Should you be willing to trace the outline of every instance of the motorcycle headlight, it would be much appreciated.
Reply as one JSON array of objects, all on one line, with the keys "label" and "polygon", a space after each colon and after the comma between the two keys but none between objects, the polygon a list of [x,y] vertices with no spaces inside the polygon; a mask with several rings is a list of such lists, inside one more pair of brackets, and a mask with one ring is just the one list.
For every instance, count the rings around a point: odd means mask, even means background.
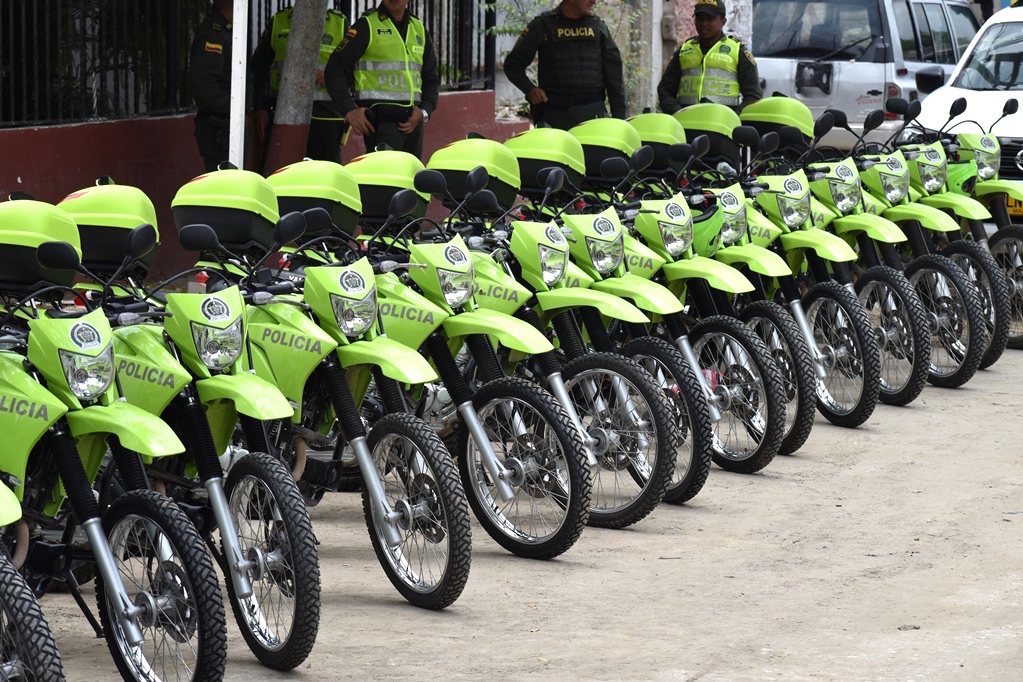
[{"label": "motorcycle headlight", "polygon": [[990,180],[997,174],[1000,168],[1000,154],[997,152],[991,152],[980,150],[974,150],[975,160],[977,164],[978,171],[978,175],[981,180]]},{"label": "motorcycle headlight", "polygon": [[593,266],[600,274],[606,274],[616,269],[622,262],[624,255],[623,235],[619,234],[614,241],[609,242],[588,237],[586,239],[586,243]]},{"label": "motorcycle headlight", "polygon": [[552,286],[560,281],[563,277],[565,273],[567,256],[566,252],[540,244],[538,245],[539,251],[539,259],[541,272],[544,284],[548,286]]},{"label": "motorcycle headlight", "polygon": [[360,336],[371,327],[375,319],[377,310],[376,292],[374,286],[363,300],[354,300],[330,293],[330,298],[336,321],[340,329],[345,336],[352,337]]},{"label": "motorcycle headlight", "polygon": [[474,280],[474,273],[471,263],[467,272],[459,272],[438,268],[437,271],[441,290],[445,298],[446,303],[452,308],[457,308],[462,306],[471,298]]},{"label": "motorcycle headlight", "polygon": [[85,400],[91,400],[99,397],[109,388],[114,376],[114,357],[112,344],[108,344],[106,348],[95,357],[75,353],[59,349],[59,356],[68,386],[77,398]]},{"label": "motorcycle headlight", "polygon": [[665,248],[672,257],[677,257],[684,253],[689,247],[692,242],[693,236],[693,228],[691,214],[685,224],[662,221],[658,221],[658,225],[661,236]]},{"label": "motorcycle headlight", "polygon": [[223,369],[233,364],[241,354],[244,342],[243,335],[243,320],[240,316],[236,321],[227,327],[222,329],[192,322],[192,330],[193,338],[201,361],[210,369],[215,370]]},{"label": "motorcycle headlight", "polygon": [[810,201],[809,193],[805,193],[802,197],[796,198],[791,198],[780,195],[777,195],[778,205],[783,221],[790,227],[796,227],[803,224],[807,219],[809,215]]},{"label": "motorcycle headlight", "polygon": [[729,245],[739,240],[746,231],[747,227],[747,218],[746,207],[744,204],[737,213],[725,217],[722,226],[720,234],[723,245]]},{"label": "motorcycle headlight", "polygon": [[830,192],[837,208],[843,215],[854,209],[856,205],[860,201],[861,195],[859,180],[854,178],[853,182],[829,181]]},{"label": "motorcycle headlight", "polygon": [[908,192],[909,184],[909,175],[905,173],[898,175],[879,173],[882,189],[888,202],[892,204],[896,204],[902,200]]},{"label": "motorcycle headlight", "polygon": [[944,162],[939,165],[933,166],[922,163],[918,163],[918,169],[921,182],[924,188],[928,192],[936,192],[944,185],[946,177],[946,165]]}]

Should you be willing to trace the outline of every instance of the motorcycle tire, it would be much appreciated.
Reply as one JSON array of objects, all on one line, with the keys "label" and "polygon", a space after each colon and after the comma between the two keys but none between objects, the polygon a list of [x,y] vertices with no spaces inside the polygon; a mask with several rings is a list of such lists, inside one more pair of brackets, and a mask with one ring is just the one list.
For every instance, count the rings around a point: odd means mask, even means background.
[{"label": "motorcycle tire", "polygon": [[944,388],[957,388],[971,379],[978,369],[984,352],[984,320],[979,296],[976,289],[959,266],[945,257],[931,254],[917,257],[907,266],[905,274],[914,287],[931,322],[931,357],[928,380],[933,385]]},{"label": "motorcycle tire", "polygon": [[[221,680],[224,675],[227,653],[226,617],[217,574],[204,544],[188,518],[172,500],[148,489],[127,492],[113,501],[103,517],[104,529],[129,598],[135,604],[143,591],[162,605],[149,627],[140,623],[145,639],[140,646],[130,647],[115,617],[113,601],[107,598],[107,588],[102,573],[96,576],[96,589],[99,615],[110,652],[123,679],[143,681],[165,679],[169,670],[181,680]],[[169,549],[172,553],[170,558],[158,558]]]},{"label": "motorcycle tire", "polygon": [[782,376],[763,341],[748,327],[737,319],[719,315],[706,318],[694,325],[688,335],[703,372],[721,403],[722,419],[714,425],[715,441],[713,460],[722,469],[738,473],[754,473],[768,466],[778,453],[785,434],[785,405],[787,401]]},{"label": "motorcycle tire", "polygon": [[405,522],[400,522],[401,545],[389,547],[377,524],[370,498],[363,485],[363,508],[371,541],[379,562],[393,585],[409,603],[423,609],[440,610],[454,603],[463,592],[471,567],[471,527],[466,497],[455,466],[443,442],[425,422],[410,413],[392,413],[375,422],[368,436],[367,443],[391,508],[406,515]]},{"label": "motorcycle tire", "polygon": [[1006,278],[1010,297],[1010,320],[1007,347],[1013,349],[1023,349],[1023,227],[1013,226],[1001,227],[988,241],[992,256]]},{"label": "motorcycle tire", "polygon": [[779,454],[790,455],[799,450],[808,438],[812,429],[816,412],[815,396],[816,392],[816,375],[810,350],[793,317],[779,304],[767,301],[753,301],[744,306],[739,313],[739,319],[752,329],[757,336],[763,341],[782,376],[785,396],[787,400],[785,407],[785,428]]},{"label": "motorcycle tire", "polygon": [[1011,310],[1009,285],[1005,275],[990,253],[976,242],[960,239],[950,243],[941,251],[941,255],[949,258],[963,270],[978,292],[985,324],[986,347],[978,369],[987,369],[997,362],[1006,348],[1008,342],[1011,322]]},{"label": "motorcycle tire", "polygon": [[292,670],[306,660],[315,643],[320,619],[320,573],[316,539],[308,511],[291,474],[279,460],[264,452],[252,452],[236,461],[227,474],[225,492],[244,556],[256,550],[263,557],[264,565],[260,575],[252,577],[253,595],[240,600],[229,575],[226,580],[228,596],[239,628],[250,650],[263,665],[278,670]]},{"label": "motorcycle tire", "polygon": [[900,406],[909,404],[918,397],[926,384],[930,360],[930,330],[923,307],[915,291],[903,273],[888,266],[876,266],[867,269],[857,280],[855,286],[860,302],[866,312],[878,343],[881,372],[881,389],[879,399],[886,404]]},{"label": "motorcycle tire", "polygon": [[[578,540],[589,517],[591,479],[582,438],[564,410],[546,391],[521,378],[507,377],[482,384],[473,395],[473,404],[500,462],[521,458],[528,460],[530,473],[513,486],[516,496],[507,502],[498,496],[476,445],[464,423],[460,422],[446,441],[456,458],[469,505],[483,528],[497,543],[517,556],[535,559],[549,559],[564,553]],[[514,436],[508,424],[507,412],[528,427],[524,436]]]},{"label": "motorcycle tire", "polygon": [[856,296],[845,287],[834,281],[825,281],[812,286],[803,299],[806,315],[818,347],[824,355],[829,377],[817,383],[817,408],[828,421],[839,426],[850,428],[863,424],[874,411],[879,398],[881,384],[879,351],[868,317]]},{"label": "motorcycle tire", "polygon": [[0,554],[0,678],[16,680],[31,680],[41,682],[63,682],[65,678],[60,655],[50,627],[33,592],[24,579],[9,561]]},{"label": "motorcycle tire", "polygon": [[713,428],[707,403],[695,374],[685,361],[679,350],[660,337],[645,336],[633,339],[625,344],[621,352],[627,357],[637,362],[659,385],[672,411],[672,425],[676,433],[676,453],[674,470],[663,499],[670,504],[682,504],[693,498],[701,491],[708,477],[712,461],[713,441]]}]

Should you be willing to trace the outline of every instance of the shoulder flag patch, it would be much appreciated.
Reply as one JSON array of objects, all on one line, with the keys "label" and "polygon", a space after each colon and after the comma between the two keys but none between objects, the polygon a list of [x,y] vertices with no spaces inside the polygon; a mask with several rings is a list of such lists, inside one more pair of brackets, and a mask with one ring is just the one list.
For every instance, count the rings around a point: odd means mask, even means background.
[{"label": "shoulder flag patch", "polygon": [[205,51],[217,54],[222,54],[223,48],[224,47],[220,44],[205,42]]},{"label": "shoulder flag patch", "polygon": [[345,39],[350,39],[356,36],[357,32],[355,28],[354,27],[348,29],[345,35]]}]

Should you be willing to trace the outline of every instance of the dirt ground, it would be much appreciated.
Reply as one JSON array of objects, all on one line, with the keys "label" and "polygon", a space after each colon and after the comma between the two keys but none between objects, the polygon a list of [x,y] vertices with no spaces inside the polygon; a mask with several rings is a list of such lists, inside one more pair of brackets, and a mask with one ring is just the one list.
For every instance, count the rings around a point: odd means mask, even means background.
[{"label": "dirt ground", "polygon": [[[1023,443],[1023,352],[1009,351],[993,369],[979,373],[965,388],[952,391],[929,387],[910,408],[879,407],[866,425],[854,431],[836,428],[819,418],[807,444],[794,456],[780,458],[757,476],[740,476],[715,469],[703,492],[686,507],[663,506],[629,531],[587,529],[574,548],[554,562],[534,562],[509,556],[475,525],[472,573],[461,599],[441,614],[409,607],[393,589],[375,560],[356,495],[334,495],[311,511],[321,548],[323,603],[318,643],[307,663],[288,677],[260,667],[246,648],[230,615],[228,680],[416,679],[801,680],[1004,680],[1023,678]],[[43,600],[72,682],[111,681],[117,674],[103,642],[94,638],[70,597],[53,594]]]}]

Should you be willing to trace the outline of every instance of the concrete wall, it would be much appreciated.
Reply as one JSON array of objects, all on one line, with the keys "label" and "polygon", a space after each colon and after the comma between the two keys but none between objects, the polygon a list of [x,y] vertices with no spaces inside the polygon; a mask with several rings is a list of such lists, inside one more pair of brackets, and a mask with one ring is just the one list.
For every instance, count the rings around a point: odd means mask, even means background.
[{"label": "concrete wall", "polygon": [[[178,188],[204,170],[193,133],[193,115],[179,116],[32,128],[0,130],[0,148],[3,152],[0,168],[0,200],[6,200],[12,191],[24,191],[43,201],[55,203],[72,192],[93,184],[97,177],[109,174],[117,183],[140,187],[155,204],[161,234],[161,245],[151,272],[152,277],[161,277],[189,267],[195,258],[178,247],[170,203]],[[424,162],[438,148],[475,130],[489,138],[502,141],[529,126],[525,121],[494,121],[494,93],[490,91],[443,93],[436,114],[427,124],[424,148]],[[352,135],[341,157],[347,162],[365,151],[362,136]]]}]

